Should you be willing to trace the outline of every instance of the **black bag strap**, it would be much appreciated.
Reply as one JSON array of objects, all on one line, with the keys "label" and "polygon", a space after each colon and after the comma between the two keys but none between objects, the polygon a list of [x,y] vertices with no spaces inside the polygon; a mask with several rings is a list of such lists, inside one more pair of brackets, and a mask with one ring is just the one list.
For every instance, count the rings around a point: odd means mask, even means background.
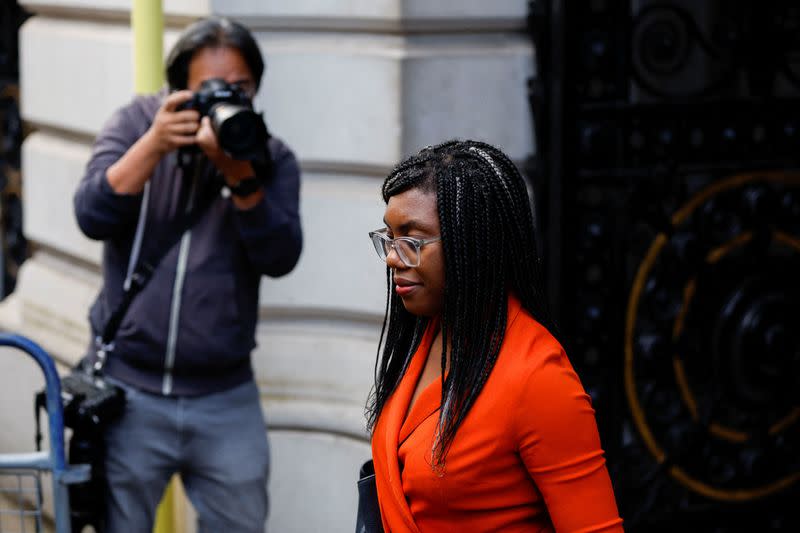
[{"label": "black bag strap", "polygon": [[[183,220],[180,231],[174,233],[160,243],[155,254],[147,260],[139,259],[130,277],[130,284],[126,283],[121,300],[112,311],[104,326],[95,340],[97,352],[97,359],[93,368],[93,373],[97,375],[101,374],[108,352],[113,351],[113,341],[125,315],[136,295],[146,286],[152,275],[174,245],[178,243],[186,232],[193,227],[211,205],[219,193],[224,183],[223,179],[214,179],[211,186],[205,189]],[[199,181],[200,167],[199,160],[195,167],[195,186]],[[140,217],[146,217],[146,212],[141,212]]]}]

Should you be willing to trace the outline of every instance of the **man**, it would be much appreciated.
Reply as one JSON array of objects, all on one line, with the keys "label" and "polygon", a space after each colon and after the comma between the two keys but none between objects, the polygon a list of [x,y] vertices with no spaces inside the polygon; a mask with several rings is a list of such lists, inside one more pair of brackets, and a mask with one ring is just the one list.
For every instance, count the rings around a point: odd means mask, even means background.
[{"label": "man", "polygon": [[140,292],[134,296],[118,328],[102,371],[127,391],[126,413],[106,430],[106,466],[108,487],[107,524],[109,532],[144,532],[152,529],[156,506],[171,475],[177,471],[198,514],[200,531],[249,532],[263,530],[267,512],[268,442],[250,358],[255,342],[260,277],[281,276],[292,270],[300,254],[302,239],[298,209],[299,168],[291,149],[273,137],[265,142],[263,159],[234,159],[224,152],[208,118],[192,108],[191,99],[205,80],[220,79],[254,97],[265,67],[258,46],[247,28],[226,19],[212,18],[188,26],[168,56],[167,75],[172,92],[138,97],[114,114],[99,135],[74,201],[78,225],[89,238],[103,240],[103,287],[89,314],[93,335],[99,335],[130,284],[136,265],[154,263],[155,268]]}]

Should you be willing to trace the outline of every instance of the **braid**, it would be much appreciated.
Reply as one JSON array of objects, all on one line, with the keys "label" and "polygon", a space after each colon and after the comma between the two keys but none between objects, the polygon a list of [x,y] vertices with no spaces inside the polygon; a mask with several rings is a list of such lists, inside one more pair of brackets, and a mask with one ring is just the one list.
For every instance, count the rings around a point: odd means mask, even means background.
[{"label": "braid", "polygon": [[[458,430],[488,379],[498,357],[507,325],[507,301],[509,293],[514,293],[528,312],[548,329],[554,329],[547,307],[529,197],[524,180],[511,160],[495,147],[478,141],[453,141],[426,148],[399,164],[386,179],[381,190],[384,201],[407,190],[416,188],[436,194],[444,257],[445,287],[440,324],[442,336],[441,362],[443,381],[439,418],[432,446],[432,467],[443,470],[446,456]],[[428,324],[428,319],[408,314],[393,287],[390,272],[387,278],[387,307],[376,364],[376,379],[367,408],[368,426],[372,429],[386,402],[402,378]],[[450,349],[450,368],[445,378],[446,352]]]}]

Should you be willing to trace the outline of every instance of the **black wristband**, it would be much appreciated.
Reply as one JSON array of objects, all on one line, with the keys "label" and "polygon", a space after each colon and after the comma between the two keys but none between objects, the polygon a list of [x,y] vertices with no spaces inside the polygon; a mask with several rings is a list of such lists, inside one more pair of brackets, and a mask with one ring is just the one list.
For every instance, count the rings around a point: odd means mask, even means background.
[{"label": "black wristband", "polygon": [[236,186],[227,186],[232,195],[239,197],[247,197],[259,190],[262,186],[262,180],[254,176],[253,176],[240,180]]}]

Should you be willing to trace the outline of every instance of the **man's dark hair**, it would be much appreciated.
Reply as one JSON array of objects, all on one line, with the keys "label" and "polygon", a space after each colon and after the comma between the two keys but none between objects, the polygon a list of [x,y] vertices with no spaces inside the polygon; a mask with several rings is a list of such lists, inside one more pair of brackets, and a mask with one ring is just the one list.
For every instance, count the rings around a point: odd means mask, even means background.
[{"label": "man's dark hair", "polygon": [[167,80],[172,90],[187,89],[189,64],[195,53],[204,48],[233,48],[239,51],[253,75],[257,89],[260,85],[264,69],[264,61],[257,43],[249,30],[244,26],[227,18],[213,17],[198,21],[188,26],[182,33],[170,52],[166,61],[166,68]]},{"label": "man's dark hair", "polygon": [[[553,330],[542,279],[530,201],[524,180],[511,160],[494,146],[474,141],[451,141],[426,149],[399,164],[384,181],[382,192],[384,201],[411,188],[436,194],[445,266],[445,290],[441,317],[442,347],[441,362],[443,379],[445,375],[445,351],[450,344],[450,368],[443,382],[440,413],[432,451],[433,467],[443,467],[445,457],[458,429],[481,391],[495,363],[506,332],[508,293],[516,295],[525,309],[546,328]],[[387,400],[402,378],[429,322],[430,318],[414,316],[405,309],[400,298],[393,289],[391,270],[387,266],[387,306],[379,344],[375,370],[375,384],[367,405],[368,427],[372,430]]]}]

